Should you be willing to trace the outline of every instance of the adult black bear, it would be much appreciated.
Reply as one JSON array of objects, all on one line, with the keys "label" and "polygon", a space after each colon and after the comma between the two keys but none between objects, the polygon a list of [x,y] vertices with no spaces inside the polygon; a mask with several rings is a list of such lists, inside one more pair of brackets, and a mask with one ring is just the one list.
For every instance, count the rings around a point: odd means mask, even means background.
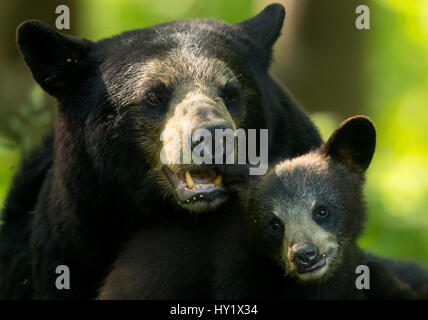
[{"label": "adult black bear", "polygon": [[[251,187],[239,185],[242,206],[223,208],[222,223],[217,223],[213,216],[201,217],[197,224],[191,223],[146,230],[128,244],[120,255],[100,292],[99,299],[237,299],[260,298],[313,299],[417,299],[422,287],[428,285],[428,274],[416,265],[380,258],[368,254],[357,247],[356,241],[362,230],[366,214],[362,191],[365,171],[371,162],[375,147],[375,131],[371,121],[364,117],[353,117],[342,123],[327,142],[320,148],[302,156],[281,162],[266,175],[254,180]],[[356,268],[361,265],[369,267],[369,290],[358,289],[356,285]]]},{"label": "adult black bear", "polygon": [[[54,137],[25,161],[13,183],[5,205],[0,241],[0,298],[41,299],[93,298],[100,282],[117,254],[118,246],[138,228],[187,219],[187,212],[214,211],[227,202],[234,202],[228,186],[228,176],[221,167],[209,166],[163,164],[160,160],[161,134],[171,128],[180,130],[181,124],[188,123],[190,129],[205,128],[212,130],[218,128],[269,129],[269,162],[305,153],[322,142],[317,130],[303,112],[267,73],[273,45],[280,33],[284,17],[284,7],[274,3],[251,19],[232,25],[213,20],[196,20],[178,21],[132,31],[96,42],[62,35],[41,22],[29,21],[20,25],[17,31],[18,46],[35,79],[42,88],[58,99],[58,116],[54,131]],[[71,273],[71,289],[59,291],[55,285],[57,265],[68,265]],[[186,185],[185,177],[193,175],[192,186]]]}]

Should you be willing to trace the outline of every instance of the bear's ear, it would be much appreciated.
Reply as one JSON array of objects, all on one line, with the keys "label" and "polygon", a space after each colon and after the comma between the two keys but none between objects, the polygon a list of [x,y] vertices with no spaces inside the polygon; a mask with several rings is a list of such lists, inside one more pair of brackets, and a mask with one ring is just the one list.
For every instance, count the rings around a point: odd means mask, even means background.
[{"label": "bear's ear", "polygon": [[281,32],[281,30],[285,16],[285,8],[280,4],[275,3],[269,5],[257,15],[251,18],[237,24],[235,24],[236,27],[247,34],[259,44],[263,48],[270,48],[275,42],[279,36]]},{"label": "bear's ear", "polygon": [[328,140],[321,148],[321,152],[326,155],[339,162],[344,164],[350,171],[357,172],[365,171],[368,167],[372,159],[375,150],[376,140],[376,132],[373,124],[369,118],[362,116],[356,116],[348,119],[341,123]]},{"label": "bear's ear", "polygon": [[18,47],[23,57],[30,69],[35,79],[45,91],[58,98],[63,98],[69,93],[73,91],[73,87],[79,82],[88,66],[88,63],[84,60],[92,44],[90,41],[61,34],[42,22],[36,21],[27,21],[18,26],[16,34]]}]

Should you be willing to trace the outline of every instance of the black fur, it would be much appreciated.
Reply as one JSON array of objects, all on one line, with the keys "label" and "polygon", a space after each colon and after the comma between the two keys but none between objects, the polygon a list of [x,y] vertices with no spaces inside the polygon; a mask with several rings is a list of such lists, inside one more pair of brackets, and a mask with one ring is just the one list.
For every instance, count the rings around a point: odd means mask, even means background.
[{"label": "black fur", "polygon": [[274,265],[266,255],[255,251],[248,236],[244,216],[236,205],[225,208],[215,216],[205,215],[194,220],[159,226],[140,232],[124,249],[120,255],[100,292],[99,299],[148,299],[152,300],[163,299],[242,299],[279,298],[284,287],[283,272],[279,266]]},{"label": "black fur", "polygon": [[32,293],[33,280],[31,276],[29,249],[28,245],[31,234],[31,227],[30,222],[33,218],[35,206],[40,192],[40,188],[53,161],[52,152],[52,147],[53,135],[49,134],[44,140],[42,145],[26,156],[24,157],[17,174],[13,180],[7,197],[4,206],[1,217],[3,222],[0,235],[0,279],[0,298],[17,297],[30,297]]},{"label": "black fur", "polygon": [[[226,63],[240,78],[246,97],[246,117],[239,123],[244,128],[269,128],[269,161],[300,155],[321,144],[321,140],[317,131],[305,114],[267,73],[272,45],[279,34],[284,13],[281,5],[268,6],[267,11],[241,24],[231,25],[212,20],[193,20],[174,22],[129,32],[96,42],[63,36],[43,23],[32,21],[23,23],[17,30],[18,45],[37,82],[58,100],[58,118],[55,125],[54,138],[49,140],[25,161],[13,183],[2,216],[4,222],[0,235],[0,297],[6,299],[86,299],[95,297],[99,285],[114,260],[121,245],[138,229],[187,217],[188,212],[176,205],[173,196],[167,194],[157,176],[150,173],[154,165],[149,151],[141,151],[140,146],[159,147],[159,133],[168,105],[164,109],[148,107],[136,86],[139,80],[138,68],[152,58],[162,59],[170,51],[184,46],[200,57],[214,57]],[[66,264],[71,270],[71,290],[57,290],[55,286],[55,267]]]}]

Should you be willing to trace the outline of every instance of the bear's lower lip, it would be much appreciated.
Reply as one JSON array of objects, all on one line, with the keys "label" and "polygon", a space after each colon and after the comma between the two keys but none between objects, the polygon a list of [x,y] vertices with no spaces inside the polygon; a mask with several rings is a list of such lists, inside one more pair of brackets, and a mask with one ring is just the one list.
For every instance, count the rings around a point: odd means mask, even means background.
[{"label": "bear's lower lip", "polygon": [[179,201],[185,204],[190,204],[198,202],[210,202],[224,196],[227,191],[222,182],[216,185],[213,182],[217,177],[214,171],[210,169],[191,173],[193,182],[194,184],[192,188],[189,188],[186,179],[185,173],[181,172],[174,172],[166,166],[165,171],[168,178],[174,188]]}]

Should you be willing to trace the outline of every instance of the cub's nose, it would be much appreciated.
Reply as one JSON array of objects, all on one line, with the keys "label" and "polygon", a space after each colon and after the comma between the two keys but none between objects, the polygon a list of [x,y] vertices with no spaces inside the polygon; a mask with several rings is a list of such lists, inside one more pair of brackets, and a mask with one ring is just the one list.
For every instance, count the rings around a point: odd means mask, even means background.
[{"label": "cub's nose", "polygon": [[291,249],[291,258],[292,262],[296,265],[299,271],[303,271],[309,269],[315,265],[319,260],[319,253],[318,248],[313,245],[309,243],[298,243],[293,245],[290,249]]}]

